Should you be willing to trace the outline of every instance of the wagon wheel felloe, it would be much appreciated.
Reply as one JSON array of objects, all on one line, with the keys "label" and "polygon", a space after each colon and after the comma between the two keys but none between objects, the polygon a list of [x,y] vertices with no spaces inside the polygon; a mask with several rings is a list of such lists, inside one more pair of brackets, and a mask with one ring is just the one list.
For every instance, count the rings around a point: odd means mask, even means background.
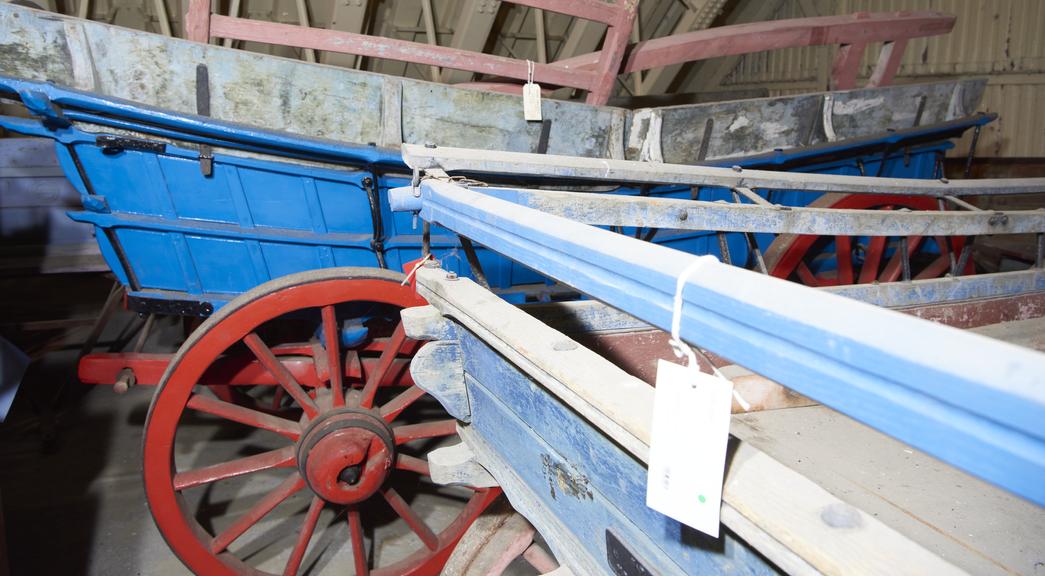
[{"label": "wagon wheel felloe", "polygon": [[[150,408],[144,439],[144,476],[147,499],[159,530],[178,557],[194,572],[207,575],[339,573],[354,565],[355,574],[426,576],[438,574],[457,541],[486,506],[500,493],[498,489],[438,488],[422,480],[430,473],[424,453],[456,433],[456,424],[410,381],[406,364],[417,344],[405,336],[397,310],[425,303],[393,272],[361,268],[338,268],[296,274],[272,281],[238,297],[209,318],[182,346],[170,364]],[[270,375],[271,387],[287,396],[278,412],[260,410],[217,398],[200,379],[216,362],[248,354]],[[309,379],[290,369],[280,352],[304,347],[279,341],[290,323],[321,325],[307,344],[320,351]],[[437,488],[441,496],[458,499],[452,513],[423,511],[410,493]],[[376,531],[399,529],[391,553],[374,545]],[[215,417],[223,425],[217,434],[200,439],[199,426],[185,426]],[[349,344],[342,323],[348,320],[357,328]]]},{"label": "wagon wheel felloe", "polygon": [[[892,282],[903,279],[904,267],[903,251],[906,250],[910,276],[914,280],[942,277],[950,272],[953,265],[961,265],[961,255],[969,240],[965,237],[926,237],[914,235],[902,238],[798,235],[794,234],[780,234],[770,245],[764,254],[768,273],[779,278],[789,278],[810,286],[825,286]],[[814,208],[854,209],[863,210],[938,210],[938,205],[933,198],[926,197],[871,194],[849,194],[827,193],[808,205]],[[976,273],[972,258],[966,258],[960,274],[964,275]]]}]

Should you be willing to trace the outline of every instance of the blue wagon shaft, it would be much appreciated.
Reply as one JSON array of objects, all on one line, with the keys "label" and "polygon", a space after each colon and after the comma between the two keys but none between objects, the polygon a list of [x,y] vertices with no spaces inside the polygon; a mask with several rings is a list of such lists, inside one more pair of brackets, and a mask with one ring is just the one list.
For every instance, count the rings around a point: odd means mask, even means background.
[{"label": "blue wagon shaft", "polygon": [[[462,421],[462,436],[476,458],[547,538],[559,559],[581,573],[610,572],[622,554],[651,572],[687,573],[743,567],[755,574],[767,569],[727,537],[724,551],[708,551],[674,521],[644,507],[646,462],[653,389],[530,315],[488,297],[481,288],[432,267],[418,272],[418,290],[431,304],[430,311],[404,315],[414,335],[442,340],[421,350],[414,378]],[[708,264],[685,285],[681,336],[689,343],[742,366],[1028,500],[1004,506],[1022,517],[1045,502],[1045,439],[1038,424],[1045,415],[1045,355],[723,264]],[[436,177],[393,192],[392,202],[569,285],[635,318],[633,326],[669,328],[675,281],[693,257],[534,209],[497,190],[463,186]],[[727,480],[723,521],[735,534],[779,566],[810,566],[819,570],[853,559],[827,542],[816,542],[818,528],[800,518],[827,509],[850,510],[827,494],[779,495],[750,475],[770,474],[786,485],[794,472],[764,455],[757,440],[738,447]],[[955,569],[948,561],[853,509],[852,522],[865,527],[869,539],[860,554],[884,547],[892,559],[902,549],[913,574]],[[602,308],[572,321],[589,331],[620,330],[619,313]],[[900,282],[893,297],[912,304],[914,295],[940,286]],[[1039,297],[1044,273],[1039,269],[1024,272],[1026,294]],[[586,205],[612,210],[614,199],[584,198]],[[856,563],[877,571],[885,568],[873,553]],[[847,294],[870,299],[882,290],[853,287]],[[757,437],[758,419],[744,420],[752,427],[735,435]],[[429,358],[459,358],[436,371]],[[942,283],[985,282],[982,277],[948,279]],[[765,503],[777,497],[794,499],[789,503]],[[658,353],[671,357],[664,340]],[[1006,502],[1005,495],[994,494],[991,501]],[[763,493],[745,493],[757,483]],[[1039,214],[1035,232],[1045,225]]]}]

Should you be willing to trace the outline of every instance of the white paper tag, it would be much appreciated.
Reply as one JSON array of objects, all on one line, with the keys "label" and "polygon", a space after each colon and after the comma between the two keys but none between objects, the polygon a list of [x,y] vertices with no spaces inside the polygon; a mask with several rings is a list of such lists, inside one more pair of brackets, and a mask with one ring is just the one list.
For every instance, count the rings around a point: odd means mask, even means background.
[{"label": "white paper tag", "polygon": [[711,536],[717,537],[719,533],[722,488],[732,400],[732,383],[725,379],[702,373],[672,362],[660,360],[658,364],[647,485],[647,506]]},{"label": "white paper tag", "polygon": [[523,85],[523,95],[524,117],[526,121],[542,121],[541,98],[541,92],[540,85],[530,82]]}]

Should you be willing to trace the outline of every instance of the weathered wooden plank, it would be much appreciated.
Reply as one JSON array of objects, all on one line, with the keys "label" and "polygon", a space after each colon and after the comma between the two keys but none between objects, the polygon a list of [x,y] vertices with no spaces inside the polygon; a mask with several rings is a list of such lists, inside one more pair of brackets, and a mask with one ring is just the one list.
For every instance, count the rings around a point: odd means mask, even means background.
[{"label": "weathered wooden plank", "polygon": [[622,183],[667,184],[737,188],[877,194],[944,196],[1027,194],[1045,191],[1045,178],[938,180],[821,174],[661,163],[561,155],[494,151],[439,146],[434,148],[403,144],[403,158],[412,169],[438,169],[448,173],[495,174]]}]

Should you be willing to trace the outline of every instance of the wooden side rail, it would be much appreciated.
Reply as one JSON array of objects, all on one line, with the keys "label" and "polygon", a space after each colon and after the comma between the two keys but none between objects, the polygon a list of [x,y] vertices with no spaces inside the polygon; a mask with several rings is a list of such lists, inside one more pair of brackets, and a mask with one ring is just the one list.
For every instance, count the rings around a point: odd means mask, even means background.
[{"label": "wooden side rail", "polygon": [[[908,39],[950,33],[955,23],[955,16],[934,12],[860,13],[847,15],[767,21],[712,28],[643,41],[630,45],[620,73],[629,73],[697,60],[793,47],[823,45],[840,45],[832,68],[831,89],[854,89],[860,61],[867,45],[878,42],[885,43],[868,85],[872,87],[889,84],[898,69]],[[586,54],[557,62],[553,64],[580,71],[594,68],[596,54]]]},{"label": "wooden side rail", "polygon": [[[211,37],[258,42],[387,59],[448,68],[527,81],[529,63],[523,60],[446,47],[375,36],[246,19],[212,14],[210,0],[190,0],[186,21],[186,37],[190,40],[208,43]],[[588,90],[588,104],[604,105],[612,93],[614,82],[623,59],[636,13],[638,0],[620,0],[615,5],[598,0],[583,0],[567,2],[552,0],[510,0],[515,3],[608,24],[607,34],[601,52],[593,53],[588,70],[580,72],[548,64],[532,63],[534,82]]]},{"label": "wooden side rail", "polygon": [[[587,103],[603,106],[611,96],[617,75],[710,58],[800,46],[839,45],[832,68],[830,89],[854,89],[862,55],[869,43],[885,43],[867,86],[889,85],[895,75],[909,39],[948,33],[954,27],[955,17],[935,12],[859,13],[848,15],[780,20],[719,27],[627,44],[636,13],[637,0],[625,0],[612,5],[599,0],[564,2],[549,0],[511,0],[515,3],[608,24],[607,35],[600,51],[548,64],[533,63],[533,78],[537,83],[588,90]],[[257,42],[401,61],[466,71],[525,82],[530,64],[524,60],[396,39],[212,14],[210,0],[190,0],[186,23],[186,38],[201,42],[219,38]],[[511,91],[503,82],[490,87],[497,91]],[[470,87],[486,87],[487,82],[469,83]]]}]

